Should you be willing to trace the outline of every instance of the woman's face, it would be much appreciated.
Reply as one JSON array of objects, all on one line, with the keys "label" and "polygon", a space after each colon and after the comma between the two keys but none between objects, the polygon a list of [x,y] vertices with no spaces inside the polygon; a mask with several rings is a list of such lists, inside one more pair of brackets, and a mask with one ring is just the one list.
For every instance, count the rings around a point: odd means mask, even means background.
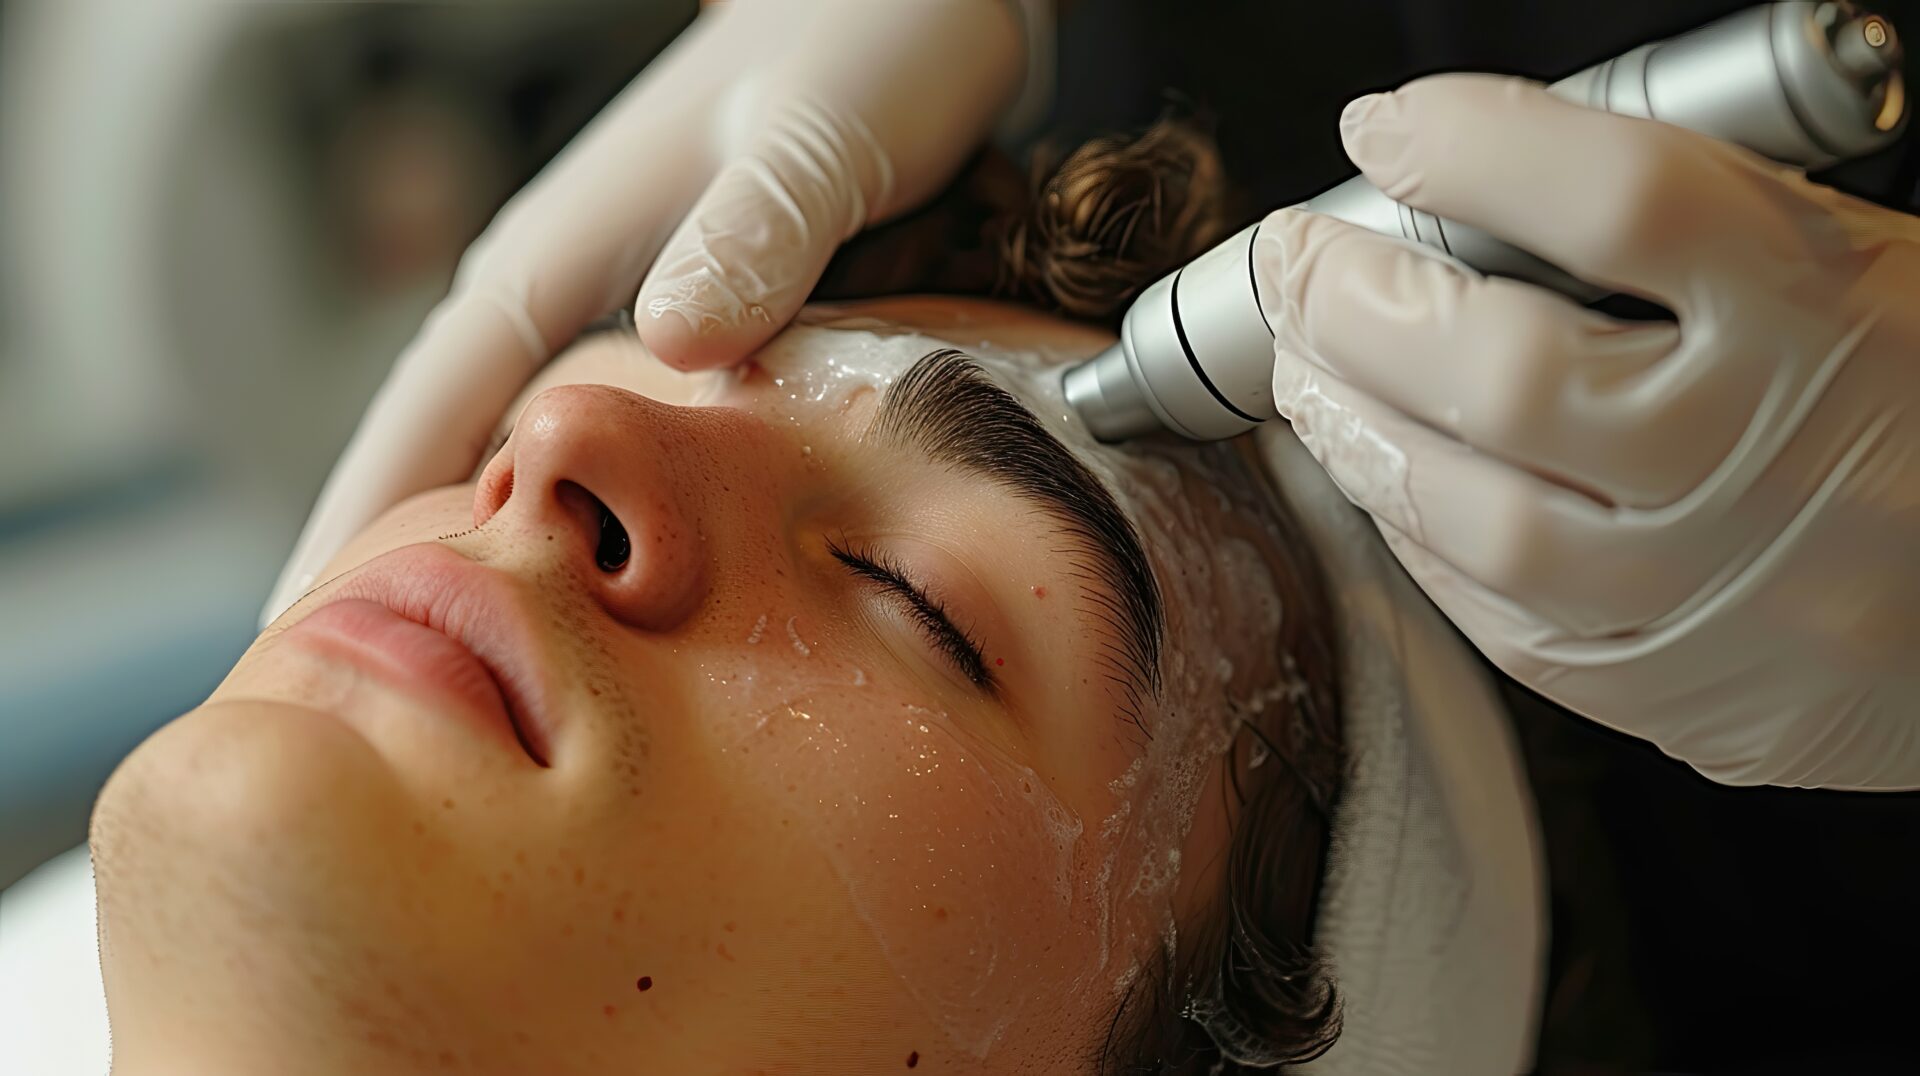
[{"label": "woman's face", "polygon": [[383,516],[333,562],[325,582],[260,636],[211,699],[143,744],[104,792],[94,823],[109,997],[122,1058],[146,1043],[271,1043],[335,1072],[441,1066],[461,1072],[1058,1071],[1087,1056],[1138,965],[1164,943],[1174,910],[1202,899],[1225,831],[1219,793],[1223,700],[1273,698],[1273,590],[1238,496],[1166,452],[1096,450],[1073,427],[1039,369],[1104,347],[1104,334],[984,303],[902,301],[810,316],[741,372],[691,380],[667,373],[619,333],[586,339],[544,370],[510,412],[512,434],[474,482],[423,493]]}]

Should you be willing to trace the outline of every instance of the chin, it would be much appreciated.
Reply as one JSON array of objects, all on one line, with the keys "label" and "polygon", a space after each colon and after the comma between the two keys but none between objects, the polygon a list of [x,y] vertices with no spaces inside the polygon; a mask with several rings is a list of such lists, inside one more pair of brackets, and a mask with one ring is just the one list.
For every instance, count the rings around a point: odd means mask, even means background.
[{"label": "chin", "polygon": [[181,908],[212,907],[225,900],[245,903],[266,914],[297,916],[333,914],[331,895],[380,869],[396,818],[404,817],[401,792],[369,746],[337,721],[310,710],[280,703],[207,704],[175,720],[145,741],[113,773],[95,804],[90,837],[103,904],[117,897],[142,902],[181,898]]}]

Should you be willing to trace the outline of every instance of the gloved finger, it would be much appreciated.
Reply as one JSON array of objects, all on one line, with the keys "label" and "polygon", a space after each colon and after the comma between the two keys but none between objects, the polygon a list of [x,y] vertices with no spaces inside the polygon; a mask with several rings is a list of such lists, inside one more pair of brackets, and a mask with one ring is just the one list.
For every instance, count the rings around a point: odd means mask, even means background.
[{"label": "gloved finger", "polygon": [[1019,85],[1024,68],[1021,32],[1012,4],[952,0],[942,3],[884,4],[840,0],[823,4],[791,27],[786,50],[761,74],[767,89],[753,97],[779,103],[765,115],[732,115],[741,156],[729,162],[677,230],[640,289],[635,312],[643,342],[665,361],[684,369],[722,365],[744,358],[796,313],[838,245],[866,226],[933,197],[985,136]]},{"label": "gloved finger", "polygon": [[1795,222],[1795,199],[1781,197],[1783,167],[1727,143],[1656,121],[1610,114],[1561,101],[1536,82],[1490,75],[1450,74],[1417,79],[1394,91],[1356,99],[1341,116],[1341,132],[1348,155],[1384,193],[1410,206],[1483,229],[1594,283],[1655,299],[1684,317],[1712,278],[1702,264],[1754,267],[1797,257],[1806,244]]},{"label": "gloved finger", "polygon": [[501,415],[544,357],[523,318],[496,296],[467,291],[438,307],[383,383],[326,482],[304,528],[263,609],[260,625],[263,629],[320,581],[319,575],[340,548],[384,510],[415,493],[469,478]]},{"label": "gloved finger", "polygon": [[[1864,702],[1857,671],[1842,660],[1808,669],[1782,666],[1776,646],[1783,638],[1814,653],[1823,649],[1825,624],[1778,623],[1764,615],[1765,603],[1748,596],[1738,601],[1744,608],[1727,624],[1728,636],[1700,632],[1681,618],[1626,647],[1617,636],[1581,636],[1540,620],[1523,607],[1460,574],[1393,527],[1378,527],[1389,549],[1442,612],[1497,668],[1550,698],[1609,727],[1650,742],[1719,783],[1874,788],[1910,787],[1911,780],[1892,777],[1911,739],[1901,722],[1880,721],[1872,702]],[[1729,675],[1761,688],[1762,705],[1744,707],[1723,705]],[[1823,776],[1857,750],[1855,777],[1842,783]],[[1631,705],[1593,706],[1595,699],[1620,699],[1624,684],[1631,689]],[[1755,737],[1756,722],[1764,725],[1767,734]]]},{"label": "gloved finger", "polygon": [[1675,604],[1697,593],[1730,558],[1720,544],[1699,536],[1699,520],[1674,522],[1659,514],[1609,508],[1578,492],[1502,462],[1412,420],[1295,353],[1276,352],[1274,388],[1276,408],[1349,499],[1426,552],[1428,561],[1406,564],[1423,587],[1458,577],[1507,600],[1549,631],[1591,638],[1639,629],[1677,612]]},{"label": "gloved finger", "polygon": [[731,364],[751,353],[788,322],[804,302],[837,248],[866,224],[870,206],[889,197],[893,180],[889,158],[858,118],[804,99],[792,101],[766,127],[753,150],[726,165],[674,232],[639,290],[634,312],[642,342],[662,360],[683,370]]},{"label": "gloved finger", "polygon": [[1264,221],[1253,254],[1262,302],[1281,346],[1310,358],[1368,395],[1479,450],[1614,504],[1647,507],[1674,503],[1723,461],[1744,430],[1750,395],[1736,386],[1764,378],[1765,370],[1724,363],[1703,369],[1680,345],[1679,327],[1667,322],[1625,323],[1587,310],[1551,292],[1509,280],[1482,277],[1424,247],[1383,237],[1335,219],[1299,210],[1281,210]]},{"label": "gloved finger", "polygon": [[[649,99],[650,82],[673,79],[681,94],[695,99],[723,94],[725,87],[697,70],[703,51],[728,44],[728,20],[702,18],[665,56],[628,87],[521,191],[511,198],[461,260],[452,292],[488,291],[524,314],[545,352],[540,361],[569,344],[583,326],[625,306],[672,231],[715,173],[713,135],[691,120],[703,110],[691,99],[685,114],[662,114],[657,97]],[[698,77],[683,75],[692,60]]]},{"label": "gloved finger", "polygon": [[[741,88],[740,72],[758,70],[777,61],[780,47],[818,15],[813,4],[769,3],[743,11],[738,4],[713,5],[591,121],[527,186],[508,202],[462,259],[453,292],[488,291],[522,313],[548,356],[570,343],[585,325],[629,304],[649,267],[734,148],[712,119]],[[662,107],[662,94],[670,90],[673,108]]]}]

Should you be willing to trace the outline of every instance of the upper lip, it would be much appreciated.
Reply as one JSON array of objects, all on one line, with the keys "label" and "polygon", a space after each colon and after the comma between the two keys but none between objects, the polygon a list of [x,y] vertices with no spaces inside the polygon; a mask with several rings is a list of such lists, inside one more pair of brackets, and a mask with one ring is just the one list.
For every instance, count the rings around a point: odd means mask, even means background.
[{"label": "upper lip", "polygon": [[315,605],[316,609],[340,600],[359,598],[379,603],[402,617],[448,636],[472,651],[500,687],[516,732],[540,766],[550,765],[556,725],[551,685],[539,662],[541,652],[520,588],[511,576],[479,564],[436,542],[404,547],[375,558],[344,579]]}]

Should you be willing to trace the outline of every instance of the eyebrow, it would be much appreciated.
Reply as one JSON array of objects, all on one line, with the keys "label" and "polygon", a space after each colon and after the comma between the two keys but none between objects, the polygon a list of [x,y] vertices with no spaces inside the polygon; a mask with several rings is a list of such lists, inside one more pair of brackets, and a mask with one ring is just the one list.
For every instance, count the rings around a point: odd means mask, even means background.
[{"label": "eyebrow", "polygon": [[1160,657],[1166,631],[1162,595],[1134,526],[1096,476],[1016,398],[993,381],[971,357],[955,349],[938,349],[921,358],[887,389],[865,438],[914,447],[935,461],[1004,486],[1056,518],[1080,556],[1079,578],[1088,585],[1082,589],[1110,630],[1102,646],[1111,681],[1122,690],[1130,716],[1148,735],[1139,713],[1141,698],[1157,695],[1161,686]]}]

